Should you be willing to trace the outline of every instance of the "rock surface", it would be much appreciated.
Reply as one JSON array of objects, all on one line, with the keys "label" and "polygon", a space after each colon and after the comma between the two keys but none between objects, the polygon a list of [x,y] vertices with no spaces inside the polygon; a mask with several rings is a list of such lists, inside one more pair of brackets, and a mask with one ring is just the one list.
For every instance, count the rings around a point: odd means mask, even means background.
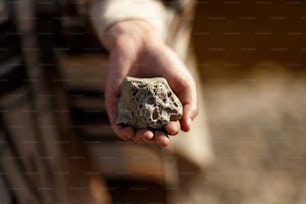
[{"label": "rock surface", "polygon": [[126,125],[131,126],[137,128],[143,128],[160,129],[164,127],[169,121],[173,121],[178,120],[182,117],[182,105],[177,96],[173,92],[169,86],[165,78],[160,77],[152,78],[142,78],[126,77],[122,85],[121,90],[121,94],[118,106],[118,111],[117,124],[122,125]]}]

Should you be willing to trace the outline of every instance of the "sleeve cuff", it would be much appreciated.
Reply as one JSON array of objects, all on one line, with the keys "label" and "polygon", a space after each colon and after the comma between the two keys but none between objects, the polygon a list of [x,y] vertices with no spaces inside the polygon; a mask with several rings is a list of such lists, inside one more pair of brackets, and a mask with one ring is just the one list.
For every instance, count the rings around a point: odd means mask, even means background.
[{"label": "sleeve cuff", "polygon": [[155,27],[158,32],[159,36],[164,41],[166,37],[166,24],[165,22],[166,18],[166,14],[165,9],[163,5],[160,1],[154,0],[99,0],[92,4],[90,14],[90,18],[101,41],[105,44],[103,37],[106,30],[111,26],[117,22],[124,20],[135,19],[139,19],[144,20],[148,22]]}]

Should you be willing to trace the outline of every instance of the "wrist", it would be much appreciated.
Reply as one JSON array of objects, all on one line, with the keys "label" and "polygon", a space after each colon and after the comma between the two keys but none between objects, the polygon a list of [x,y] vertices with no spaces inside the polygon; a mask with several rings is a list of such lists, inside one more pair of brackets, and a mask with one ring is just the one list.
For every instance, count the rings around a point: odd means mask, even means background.
[{"label": "wrist", "polygon": [[133,20],[127,20],[116,23],[109,28],[105,33],[103,37],[103,40],[106,47],[110,50],[119,45],[120,47],[120,43],[121,39],[125,39],[132,40],[135,44],[136,46],[142,44],[147,42],[145,41],[154,41],[158,40],[161,41],[161,40],[155,28],[149,23],[143,20],[140,20],[137,19]]}]

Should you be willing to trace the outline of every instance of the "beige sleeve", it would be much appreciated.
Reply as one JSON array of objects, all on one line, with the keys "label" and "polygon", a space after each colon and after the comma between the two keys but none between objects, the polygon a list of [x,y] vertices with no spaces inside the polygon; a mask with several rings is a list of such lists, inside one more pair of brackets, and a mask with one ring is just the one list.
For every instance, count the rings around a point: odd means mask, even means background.
[{"label": "beige sleeve", "polygon": [[161,1],[155,0],[97,0],[91,5],[90,14],[90,18],[96,31],[99,36],[101,41],[103,42],[103,36],[105,32],[110,26],[119,21],[133,19],[141,19],[146,21],[152,24],[157,30],[159,34],[161,39],[165,40],[166,28],[166,10]]}]

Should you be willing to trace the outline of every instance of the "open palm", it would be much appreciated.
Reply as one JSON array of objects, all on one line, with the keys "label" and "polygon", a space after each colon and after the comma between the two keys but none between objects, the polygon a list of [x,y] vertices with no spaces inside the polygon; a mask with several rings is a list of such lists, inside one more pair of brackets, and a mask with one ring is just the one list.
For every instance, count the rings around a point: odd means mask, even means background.
[{"label": "open palm", "polygon": [[[189,131],[192,119],[196,116],[198,111],[196,89],[194,80],[184,65],[174,52],[164,44],[162,40],[155,35],[153,29],[148,23],[137,20],[121,22],[116,24],[108,31],[109,41],[108,45],[110,52],[109,66],[106,83],[105,94],[106,109],[113,129],[118,136],[122,139],[131,139],[138,143],[153,141],[162,146],[167,146],[169,142],[169,136],[176,135],[180,130]],[[180,121],[172,121],[167,124],[165,128],[166,132],[160,131],[152,131],[148,129],[135,129],[131,127],[124,127],[116,125],[117,110],[117,106],[120,95],[120,87],[122,82],[126,76],[141,77],[155,77],[160,76],[166,78],[170,86],[179,98],[183,105],[183,115]]]}]

